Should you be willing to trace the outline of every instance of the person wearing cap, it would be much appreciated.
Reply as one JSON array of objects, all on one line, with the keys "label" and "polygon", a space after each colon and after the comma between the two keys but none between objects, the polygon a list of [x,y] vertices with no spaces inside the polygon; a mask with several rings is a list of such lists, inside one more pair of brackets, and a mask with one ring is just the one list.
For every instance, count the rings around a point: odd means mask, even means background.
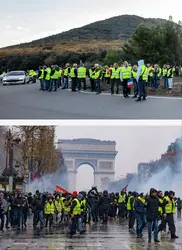
[{"label": "person wearing cap", "polygon": [[174,215],[176,212],[176,208],[174,199],[175,195],[176,194],[172,191],[169,191],[169,192],[168,196],[165,196],[165,201],[167,201],[166,205],[165,206],[166,220],[170,229],[171,237],[171,239],[175,239],[179,237],[176,234],[176,229],[174,221]]}]

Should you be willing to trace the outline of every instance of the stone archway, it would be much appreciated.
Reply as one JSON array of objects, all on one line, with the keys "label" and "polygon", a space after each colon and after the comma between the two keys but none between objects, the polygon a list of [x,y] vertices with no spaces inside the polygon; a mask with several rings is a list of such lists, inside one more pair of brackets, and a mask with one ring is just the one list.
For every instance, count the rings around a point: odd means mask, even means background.
[{"label": "stone archway", "polygon": [[106,185],[106,181],[113,181],[115,173],[115,158],[117,154],[116,147],[116,141],[103,141],[92,139],[75,139],[73,140],[58,140],[58,144],[62,151],[65,163],[67,168],[68,188],[70,192],[74,191],[76,188],[76,178],[77,170],[81,165],[86,164],[91,165],[94,170],[94,185],[98,187],[98,190],[103,190]]}]

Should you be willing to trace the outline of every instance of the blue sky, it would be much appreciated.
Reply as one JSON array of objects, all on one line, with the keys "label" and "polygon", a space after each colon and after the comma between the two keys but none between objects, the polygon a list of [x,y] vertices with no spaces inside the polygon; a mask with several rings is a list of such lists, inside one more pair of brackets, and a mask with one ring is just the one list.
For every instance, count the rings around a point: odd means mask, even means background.
[{"label": "blue sky", "polygon": [[148,2],[144,0],[130,0],[126,1],[120,0],[111,1],[99,0],[100,1],[92,0],[92,2],[84,0],[68,0],[70,1],[62,0],[56,0],[52,1],[48,0],[1,0],[0,15],[0,26],[1,32],[0,47],[23,42],[31,41],[43,37],[85,25],[98,20],[102,20],[111,17],[124,14],[134,14],[146,17],[156,17],[167,18],[172,14],[174,21],[180,20],[181,16],[181,0],[175,0],[171,2],[163,0],[159,1],[155,0]]}]

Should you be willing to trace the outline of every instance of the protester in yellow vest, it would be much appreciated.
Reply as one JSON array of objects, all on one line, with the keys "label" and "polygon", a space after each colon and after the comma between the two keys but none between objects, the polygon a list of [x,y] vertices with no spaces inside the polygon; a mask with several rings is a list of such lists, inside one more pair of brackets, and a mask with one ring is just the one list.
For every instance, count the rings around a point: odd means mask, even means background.
[{"label": "protester in yellow vest", "polygon": [[96,94],[100,94],[101,92],[101,81],[103,76],[102,73],[102,67],[100,65],[96,64],[95,66],[94,77],[95,82]]},{"label": "protester in yellow vest", "polygon": [[162,76],[164,80],[164,88],[167,89],[168,89],[168,82],[167,73],[168,69],[167,71],[167,66],[166,63],[163,67],[162,72]]},{"label": "protester in yellow vest", "polygon": [[63,209],[62,204],[60,200],[60,196],[58,193],[55,197],[55,201],[54,201],[56,212],[56,224],[59,225],[60,225],[61,221],[62,213]]},{"label": "protester in yellow vest", "polygon": [[174,75],[172,66],[168,65],[167,66],[167,74],[168,84],[168,88],[169,92],[166,93],[171,93],[173,86],[173,79]]},{"label": "protester in yellow vest", "polygon": [[51,68],[49,67],[48,66],[45,70],[45,82],[46,90],[49,90],[50,88],[51,73]]},{"label": "protester in yellow vest", "polygon": [[137,78],[137,74],[138,66],[136,65],[134,65],[132,71],[132,76],[134,88],[134,94],[133,98],[137,98],[138,94],[138,84],[136,78]]},{"label": "protester in yellow vest", "polygon": [[91,91],[94,92],[96,91],[95,85],[95,81],[94,76],[95,67],[93,64],[89,70],[89,74],[91,89]]},{"label": "protester in yellow vest", "polygon": [[105,68],[105,74],[104,75],[105,81],[109,86],[110,82],[111,71],[109,67],[109,66],[106,65]]},{"label": "protester in yellow vest", "polygon": [[128,62],[125,61],[123,64],[123,67],[121,68],[120,75],[120,79],[122,83],[123,87],[123,97],[125,98],[129,98],[129,91],[130,91],[128,87],[128,81],[131,79],[132,75],[132,68],[133,67],[129,66]]},{"label": "protester in yellow vest", "polygon": [[59,70],[60,70],[58,66],[56,65],[51,71],[51,76],[50,87],[49,91],[51,92],[53,88],[54,85],[54,91],[57,91],[58,86],[58,82],[60,74]]},{"label": "protester in yellow vest", "polygon": [[68,89],[69,85],[68,87],[69,83],[69,79],[71,70],[70,64],[68,62],[65,66],[63,77],[63,80],[62,89]]},{"label": "protester in yellow vest", "polygon": [[139,62],[138,60],[138,64],[137,77],[136,79],[138,83],[139,95],[137,100],[135,101],[140,102],[142,99],[143,96],[143,100],[146,100],[147,93],[146,92],[146,82],[148,78],[148,71],[146,66],[145,65],[144,60],[140,60]]},{"label": "protester in yellow vest", "polygon": [[81,63],[79,68],[78,69],[78,89],[80,92],[81,88],[81,84],[83,81],[83,88],[86,92],[86,87],[87,89],[86,84],[86,80],[87,70],[85,66],[84,68],[84,64]]},{"label": "protester in yellow vest", "polygon": [[53,223],[53,215],[55,214],[56,210],[53,200],[53,198],[51,195],[48,199],[48,200],[45,206],[45,210],[44,214],[45,212],[46,222],[45,226],[47,229],[48,223],[49,221],[49,227],[50,229]]},{"label": "protester in yellow vest", "polygon": [[115,85],[116,87],[116,94],[119,94],[120,79],[120,75],[121,69],[117,63],[114,63],[113,68],[112,66],[110,74],[111,76],[110,79],[111,77],[110,83],[111,81],[111,94],[112,96],[115,92]]},{"label": "protester in yellow vest", "polygon": [[176,194],[172,191],[169,191],[169,195],[166,197],[165,198],[166,202],[167,200],[167,204],[165,206],[166,220],[170,229],[171,237],[171,239],[175,239],[179,237],[177,236],[176,235],[176,229],[174,221],[174,215],[176,212],[176,208],[174,199],[175,195]]},{"label": "protester in yellow vest", "polygon": [[127,203],[127,210],[129,213],[129,219],[128,224],[129,228],[129,232],[134,232],[135,216],[134,210],[134,206],[135,200],[137,196],[137,194],[138,193],[134,192],[129,196]]},{"label": "protester in yellow vest", "polygon": [[75,62],[75,64],[73,64],[73,66],[71,70],[70,76],[72,81],[72,91],[75,92],[76,90],[77,82],[78,78],[77,80],[78,74],[78,66]]},{"label": "protester in yellow vest", "polygon": [[81,215],[82,207],[81,201],[83,197],[81,194],[77,194],[76,190],[74,193],[73,191],[73,198],[70,209],[71,217],[72,221],[70,229],[70,235],[72,235],[76,234],[76,231],[79,230],[80,234],[82,234],[86,231],[84,230],[83,229],[82,219]]}]

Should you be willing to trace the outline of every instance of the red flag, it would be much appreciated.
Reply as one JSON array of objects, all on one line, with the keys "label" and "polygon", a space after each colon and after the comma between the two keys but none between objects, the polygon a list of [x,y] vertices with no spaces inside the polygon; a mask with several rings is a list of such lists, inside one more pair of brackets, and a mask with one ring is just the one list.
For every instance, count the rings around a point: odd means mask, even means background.
[{"label": "red flag", "polygon": [[128,185],[124,187],[122,191],[127,192]]},{"label": "red flag", "polygon": [[61,187],[60,186],[56,186],[56,190],[57,192],[61,192],[67,194],[69,194],[69,192]]}]

